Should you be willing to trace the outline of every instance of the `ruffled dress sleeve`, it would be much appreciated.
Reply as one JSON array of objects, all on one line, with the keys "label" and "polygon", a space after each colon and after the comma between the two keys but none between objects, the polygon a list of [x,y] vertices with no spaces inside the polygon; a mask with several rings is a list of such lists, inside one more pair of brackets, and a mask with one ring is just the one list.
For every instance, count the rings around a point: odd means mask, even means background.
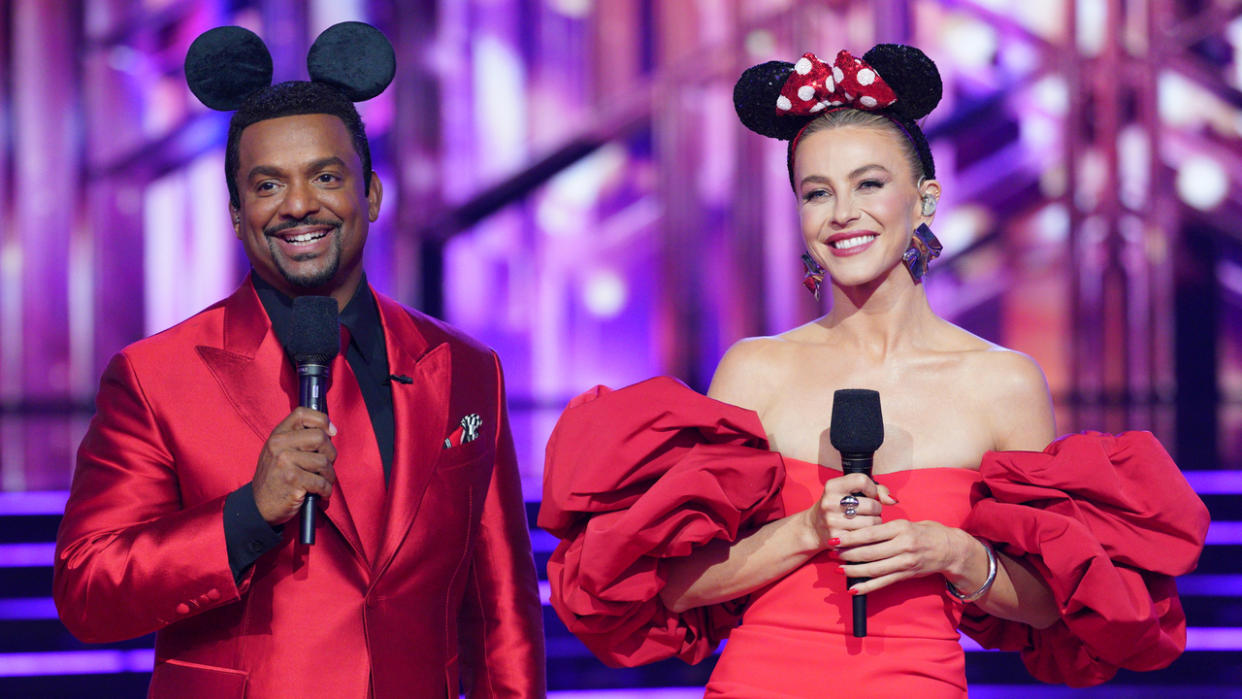
[{"label": "ruffled dress sleeve", "polygon": [[696,548],[716,539],[735,541],[739,535],[785,515],[778,494],[786,475],[780,455],[770,450],[756,413],[707,398],[672,378],[660,377],[615,391],[600,386],[574,399],[559,420],[547,446],[542,503],[537,524],[562,540],[547,563],[552,605],[563,622],[597,657],[610,666],[635,666],[675,656],[693,664],[708,656],[737,623],[746,601],[740,600],[674,613],[661,603],[659,593],[668,580],[662,561],[688,555]]},{"label": "ruffled dress sleeve", "polygon": [[980,467],[982,481],[972,496],[972,509],[963,529],[997,544],[998,548],[1033,565],[1052,590],[1062,619],[1044,630],[992,617],[968,604],[960,628],[984,647],[1019,651],[1028,670],[1039,680],[1082,688],[1108,681],[1119,669],[1152,670],[1168,666],[1185,649],[1185,620],[1173,577],[1193,571],[1203,547],[1209,521],[1208,511],[1159,442],[1148,431],[1118,434],[1086,433],[1060,438],[1041,452],[988,452]]}]

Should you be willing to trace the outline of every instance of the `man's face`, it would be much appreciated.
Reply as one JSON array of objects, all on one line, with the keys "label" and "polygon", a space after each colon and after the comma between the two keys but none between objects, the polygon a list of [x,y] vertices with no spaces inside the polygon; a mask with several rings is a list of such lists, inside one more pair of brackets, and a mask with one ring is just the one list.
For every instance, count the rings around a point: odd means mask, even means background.
[{"label": "man's face", "polygon": [[372,175],[370,191],[365,190],[361,162],[344,123],[336,115],[310,114],[274,118],[254,123],[243,130],[239,142],[239,168],[236,174],[240,205],[233,213],[234,229],[257,273],[266,281],[291,296],[314,294],[333,296],[343,306],[354,293],[362,273],[361,260],[369,223],[377,218],[383,191],[378,178]]}]

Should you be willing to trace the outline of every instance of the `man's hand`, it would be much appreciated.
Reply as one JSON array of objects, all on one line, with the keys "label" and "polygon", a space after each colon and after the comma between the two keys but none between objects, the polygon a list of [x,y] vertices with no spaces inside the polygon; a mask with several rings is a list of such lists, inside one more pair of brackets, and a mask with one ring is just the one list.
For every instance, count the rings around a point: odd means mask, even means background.
[{"label": "man's hand", "polygon": [[337,452],[329,438],[337,433],[326,414],[299,406],[275,427],[261,451],[252,485],[256,505],[263,518],[272,526],[282,525],[298,513],[307,493],[317,494],[325,501],[330,497],[335,480],[333,465]]}]

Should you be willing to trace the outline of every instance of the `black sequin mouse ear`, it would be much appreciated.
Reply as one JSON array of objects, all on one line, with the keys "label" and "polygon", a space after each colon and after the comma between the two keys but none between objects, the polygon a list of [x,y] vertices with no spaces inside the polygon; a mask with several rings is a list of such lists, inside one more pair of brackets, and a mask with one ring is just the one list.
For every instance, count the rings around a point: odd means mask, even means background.
[{"label": "black sequin mouse ear", "polygon": [[310,48],[307,59],[308,72],[313,81],[326,83],[338,88],[353,102],[368,100],[380,94],[391,82],[395,74],[396,62],[393,47],[386,37],[376,28],[363,22],[350,21],[336,24],[321,33]]},{"label": "black sequin mouse ear", "polygon": [[920,50],[912,46],[895,44],[878,44],[862,57],[883,79],[899,98],[887,111],[900,118],[912,121],[922,118],[931,112],[941,100],[943,87],[940,74],[934,62]]},{"label": "black sequin mouse ear", "polygon": [[750,67],[740,77],[734,87],[733,98],[735,109],[742,123],[749,129],[764,136],[784,140],[792,140],[811,117],[784,115],[777,113],[776,105],[782,89],[794,67],[792,63],[780,61],[771,61]]},{"label": "black sequin mouse ear", "polygon": [[223,111],[232,111],[239,108],[247,96],[271,85],[273,72],[271,55],[262,40],[251,31],[235,26],[224,26],[209,30],[196,38],[187,51],[184,68],[187,83],[192,93],[208,108]]}]

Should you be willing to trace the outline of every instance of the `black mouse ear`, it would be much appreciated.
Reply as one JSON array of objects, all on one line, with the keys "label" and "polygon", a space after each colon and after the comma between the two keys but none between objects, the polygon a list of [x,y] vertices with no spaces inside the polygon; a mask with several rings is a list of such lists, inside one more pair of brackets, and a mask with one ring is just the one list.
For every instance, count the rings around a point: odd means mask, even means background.
[{"label": "black mouse ear", "polygon": [[376,28],[363,22],[351,21],[335,24],[321,33],[310,48],[307,59],[308,72],[313,81],[327,83],[339,89],[353,102],[368,100],[380,94],[391,82],[395,74],[396,62],[393,47],[386,37]]},{"label": "black mouse ear", "polygon": [[238,109],[248,95],[271,85],[273,70],[271,55],[262,40],[253,32],[237,26],[225,26],[211,29],[197,37],[187,51],[184,68],[187,83],[191,91],[204,105],[214,110],[229,111]]},{"label": "black mouse ear", "polygon": [[794,67],[792,63],[780,61],[770,61],[750,67],[740,76],[734,88],[733,97],[735,109],[742,123],[749,129],[764,136],[784,140],[792,140],[802,128],[814,115],[783,115],[777,112],[777,101],[783,87]]},{"label": "black mouse ear", "polygon": [[863,60],[873,67],[899,98],[888,110],[903,119],[916,120],[928,115],[941,100],[943,88],[940,74],[934,62],[919,49],[908,45],[892,44],[879,44],[864,54]]}]

